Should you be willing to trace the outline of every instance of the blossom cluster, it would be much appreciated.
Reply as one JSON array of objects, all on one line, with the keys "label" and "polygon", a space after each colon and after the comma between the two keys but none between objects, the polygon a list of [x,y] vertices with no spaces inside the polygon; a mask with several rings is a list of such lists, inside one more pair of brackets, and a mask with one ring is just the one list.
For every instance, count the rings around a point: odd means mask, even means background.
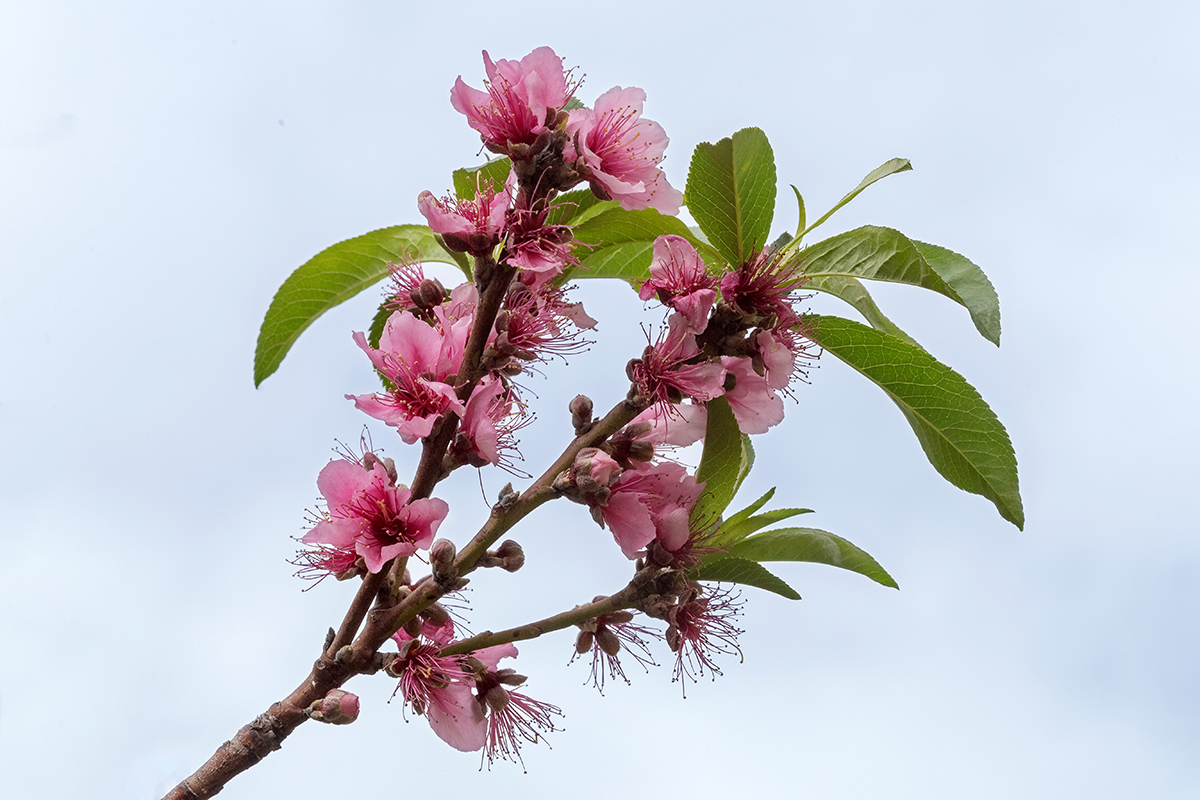
[{"label": "blossom cluster", "polygon": [[[500,184],[478,178],[473,196],[452,198],[421,192],[416,206],[447,249],[473,259],[473,278],[449,290],[417,263],[395,264],[381,328],[352,335],[384,385],[379,391],[347,396],[360,411],[396,430],[403,443],[437,448],[433,479],[419,489],[400,484],[394,463],[371,451],[328,463],[317,478],[325,506],[306,535],[299,562],[306,577],[362,578],[389,570],[393,595],[416,591],[407,570],[408,559],[428,560],[442,595],[454,591],[453,544],[433,541],[450,510],[446,501],[429,496],[432,486],[458,467],[497,465],[515,472],[516,434],[530,419],[517,377],[538,365],[586,346],[580,336],[597,324],[569,295],[561,274],[577,262],[578,244],[554,198],[584,182],[596,197],[628,209],[678,214],[683,198],[659,169],[668,140],[660,125],[643,117],[644,91],[615,86],[588,108],[573,98],[579,84],[551,49],[543,46],[519,61],[493,60],[484,52],[487,79],[481,91],[457,79],[450,102],[479,134],[486,150],[509,158],[510,173]],[[795,296],[803,277],[796,258],[768,248],[721,274],[714,274],[688,237],[659,236],[639,297],[663,304],[668,315],[660,335],[627,365],[629,424],[577,451],[551,487],[556,495],[585,505],[637,569],[623,608],[608,608],[580,621],[575,655],[592,654],[592,681],[601,689],[605,676],[625,678],[620,653],[651,665],[647,639],[660,637],[676,656],[676,678],[717,671],[712,654],[737,652],[737,598],[696,581],[691,572],[714,548],[710,539],[717,520],[697,518],[696,508],[706,486],[670,456],[672,450],[704,438],[708,403],[724,397],[742,433],[759,435],[783,420],[783,395],[810,354]],[[450,615],[435,601],[392,635],[398,649],[385,663],[408,710],[425,717],[437,735],[457,750],[482,750],[486,758],[519,758],[518,745],[552,731],[559,710],[517,691],[527,678],[497,664],[518,653],[510,642],[465,651]],[[525,559],[518,545],[507,542],[478,564],[516,570]],[[592,401],[580,395],[570,406],[577,436],[593,430]],[[666,625],[660,634],[638,622],[643,616]]]}]

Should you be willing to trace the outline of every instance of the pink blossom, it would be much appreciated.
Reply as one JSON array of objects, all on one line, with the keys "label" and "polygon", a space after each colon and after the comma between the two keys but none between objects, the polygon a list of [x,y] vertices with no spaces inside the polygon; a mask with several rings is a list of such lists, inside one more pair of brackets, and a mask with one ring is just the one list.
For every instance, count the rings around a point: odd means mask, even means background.
[{"label": "pink blossom", "polygon": [[454,108],[465,115],[470,126],[480,133],[484,143],[497,152],[505,152],[514,144],[532,144],[540,133],[545,132],[549,112],[555,112],[565,105],[573,90],[569,85],[561,60],[550,47],[539,47],[519,61],[501,60],[494,63],[487,52],[483,52],[487,78],[484,91],[468,87],[459,76],[451,92],[451,101]]},{"label": "pink blossom", "polygon": [[515,281],[505,299],[502,315],[497,321],[498,334],[493,342],[498,355],[512,357],[523,361],[544,360],[553,355],[564,357],[582,351],[590,342],[579,339],[580,328],[595,326],[596,321],[585,314],[581,304],[568,303],[563,289],[547,283],[535,291],[521,283]]},{"label": "pink blossom", "polygon": [[615,87],[597,98],[594,109],[577,109],[570,112],[566,130],[572,138],[563,154],[569,159],[578,159],[577,167],[585,175],[598,197],[617,200],[625,210],[655,208],[662,214],[677,215],[682,203],[682,193],[670,186],[658,165],[663,160],[668,138],[660,125],[641,116],[646,95],[642,89]]},{"label": "pink blossom", "polygon": [[679,447],[686,447],[703,439],[706,431],[707,421],[707,407],[703,404],[680,403],[675,405],[653,405],[635,418],[634,423],[647,422],[651,424],[651,428],[644,437],[655,445],[667,445]]},{"label": "pink blossom", "polygon": [[478,256],[490,253],[500,240],[511,198],[508,192],[498,192],[489,185],[477,189],[476,195],[471,200],[457,200],[450,198],[436,199],[432,193],[423,190],[418,198],[418,209],[426,219],[432,231],[441,235],[448,249]]},{"label": "pink blossom", "polygon": [[536,700],[512,688],[523,684],[526,679],[510,669],[497,669],[500,659],[517,656],[517,648],[510,643],[474,651],[472,655],[484,668],[476,673],[476,691],[480,704],[488,709],[486,746],[484,754],[490,766],[497,758],[521,762],[519,747],[523,741],[535,743],[543,739],[543,734],[557,730],[552,717],[562,715],[561,709],[551,704]]},{"label": "pink blossom", "polygon": [[363,558],[368,571],[376,574],[385,563],[399,556],[408,556],[429,547],[438,528],[448,513],[448,505],[440,499],[432,498],[412,500],[409,488],[393,486],[383,464],[376,461],[369,471],[353,461],[337,460],[325,465],[318,477],[318,486],[327,503],[328,513],[301,540],[307,543],[322,543],[344,550],[352,549]]},{"label": "pink blossom", "polygon": [[642,284],[639,293],[640,299],[647,300],[656,296],[663,303],[670,306],[685,317],[693,333],[700,334],[706,329],[710,312],[717,296],[718,281],[706,273],[703,261],[689,242],[681,236],[666,235],[656,238],[653,247],[653,256],[649,270],[651,277]]},{"label": "pink blossom", "polygon": [[805,282],[800,260],[795,255],[782,255],[778,252],[763,249],[755,258],[723,276],[720,283],[721,294],[729,305],[757,324],[758,320],[769,317],[773,322],[772,327],[790,327],[800,321],[800,315],[795,311],[793,293]]},{"label": "pink blossom", "polygon": [[742,656],[736,640],[742,632],[733,622],[740,613],[740,603],[736,595],[727,590],[710,591],[706,596],[697,589],[691,589],[667,614],[669,626],[666,635],[667,644],[678,655],[673,675],[677,681],[685,677],[693,680],[707,672],[718,675],[722,672],[713,660],[716,653]]},{"label": "pink blossom", "polygon": [[453,446],[455,452],[466,462],[478,466],[497,464],[511,471],[515,469],[510,457],[516,453],[516,443],[515,432],[531,421],[511,390],[500,380],[492,376],[486,376],[475,388],[467,403],[458,434]]},{"label": "pink blossom", "polygon": [[642,396],[651,402],[664,404],[677,403],[685,397],[706,401],[723,394],[725,371],[719,364],[705,360],[691,363],[700,353],[695,337],[689,330],[687,320],[679,313],[671,315],[668,329],[655,345],[646,349],[642,357],[629,363],[627,373]]},{"label": "pink blossom", "polygon": [[570,226],[548,223],[549,208],[538,210],[515,210],[510,214],[508,222],[508,237],[501,257],[523,271],[522,280],[535,290],[547,281],[560,273],[567,264],[578,264],[572,252],[574,241]]},{"label": "pink blossom", "polygon": [[704,487],[680,464],[665,462],[644,470],[628,470],[623,472],[613,485],[607,503],[600,508],[600,514],[627,558],[634,559],[651,541],[659,540],[667,551],[677,550],[685,544],[689,537],[689,514]]},{"label": "pink blossom", "polygon": [[[464,407],[449,382],[457,375],[470,325],[469,317],[453,322],[445,333],[408,312],[396,312],[390,317],[381,337],[378,349],[371,348],[361,332],[354,333],[354,340],[380,372],[395,387],[386,393],[345,397],[354,401],[357,408],[397,429],[404,441],[410,444],[428,435],[439,416],[448,411],[462,415]],[[445,306],[438,306],[434,311],[447,321]]]},{"label": "pink blossom", "polygon": [[408,708],[425,716],[436,735],[454,748],[466,752],[475,751],[484,747],[487,739],[487,725],[483,709],[474,696],[474,674],[464,669],[462,657],[436,655],[440,645],[432,645],[408,638],[401,633],[393,637],[400,646],[400,654],[388,667],[388,673],[400,679],[396,690],[401,693]]},{"label": "pink blossom", "polygon": [[581,630],[576,642],[575,654],[571,658],[572,664],[577,657],[590,651],[592,655],[590,682],[602,694],[606,679],[619,677],[626,682],[630,683],[620,663],[619,654],[623,652],[629,655],[646,669],[655,663],[647,645],[646,637],[654,636],[655,632],[648,628],[634,624],[634,612],[622,610],[600,615],[580,625]]},{"label": "pink blossom", "polygon": [[782,421],[784,414],[783,400],[774,392],[768,379],[755,372],[751,358],[722,356],[721,360],[726,370],[736,378],[735,387],[725,393],[741,432],[749,434],[760,434]]}]

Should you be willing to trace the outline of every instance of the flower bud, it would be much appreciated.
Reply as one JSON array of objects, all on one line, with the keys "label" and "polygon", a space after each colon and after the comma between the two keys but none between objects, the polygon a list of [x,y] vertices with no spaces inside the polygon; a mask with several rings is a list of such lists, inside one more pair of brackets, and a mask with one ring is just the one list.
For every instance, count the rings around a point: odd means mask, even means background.
[{"label": "flower bud", "polygon": [[597,629],[595,636],[596,643],[604,653],[610,656],[616,656],[620,649],[620,643],[618,638],[614,632],[609,628],[605,626]]},{"label": "flower bud", "polygon": [[424,278],[410,294],[410,298],[417,307],[423,310],[429,310],[443,303],[446,297],[446,288],[436,279]]},{"label": "flower bud", "polygon": [[333,689],[323,699],[315,701],[308,707],[308,716],[312,719],[331,724],[349,724],[357,719],[359,712],[359,698],[355,695],[339,689]]},{"label": "flower bud", "polygon": [[451,618],[449,613],[445,607],[438,602],[434,602],[425,609],[420,612],[420,617],[436,627],[444,626]]},{"label": "flower bud", "polygon": [[487,705],[495,712],[501,711],[508,705],[510,698],[508,691],[498,684],[488,689],[483,698]]},{"label": "flower bud", "polygon": [[442,583],[454,577],[454,562],[456,555],[456,547],[452,542],[446,539],[439,539],[432,544],[429,553],[429,559],[434,579],[438,582]]},{"label": "flower bud", "polygon": [[517,542],[510,540],[505,540],[494,553],[500,560],[499,566],[503,569],[510,572],[515,572],[521,568],[525,562],[525,556],[522,548]]},{"label": "flower bud", "polygon": [[594,406],[592,400],[585,395],[579,394],[570,402],[569,407],[572,417],[572,422],[577,436],[587,432],[592,425]]}]

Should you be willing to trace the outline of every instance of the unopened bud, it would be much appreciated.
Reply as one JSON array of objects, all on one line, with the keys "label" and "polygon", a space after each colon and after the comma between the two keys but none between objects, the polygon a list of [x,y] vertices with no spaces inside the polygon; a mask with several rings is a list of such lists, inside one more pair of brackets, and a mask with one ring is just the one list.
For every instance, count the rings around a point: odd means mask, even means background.
[{"label": "unopened bud", "polygon": [[570,402],[569,407],[572,417],[572,423],[577,436],[587,432],[592,425],[594,406],[592,400],[585,395],[579,394]]},{"label": "unopened bud", "polygon": [[500,560],[499,566],[503,569],[510,572],[515,572],[521,568],[525,562],[525,556],[522,547],[516,542],[512,540],[505,540],[494,553]]},{"label": "unopened bud", "polygon": [[359,698],[355,695],[339,689],[333,689],[323,699],[315,701],[308,707],[308,716],[312,719],[326,723],[339,725],[351,723],[357,719],[359,712]]},{"label": "unopened bud", "polygon": [[596,630],[595,639],[596,643],[604,653],[610,656],[614,656],[620,651],[620,643],[618,638],[609,627],[601,627]]},{"label": "unopened bud", "polygon": [[452,542],[446,539],[440,539],[434,542],[429,552],[429,559],[434,579],[440,583],[454,578],[454,562],[456,555],[456,547]]},{"label": "unopened bud", "polygon": [[438,602],[434,602],[420,613],[421,618],[427,621],[435,627],[440,627],[446,624],[451,618],[449,613],[445,607]]},{"label": "unopened bud", "polygon": [[506,707],[509,702],[510,698],[508,691],[499,685],[495,685],[486,692],[484,699],[487,705],[495,712],[501,711]]}]

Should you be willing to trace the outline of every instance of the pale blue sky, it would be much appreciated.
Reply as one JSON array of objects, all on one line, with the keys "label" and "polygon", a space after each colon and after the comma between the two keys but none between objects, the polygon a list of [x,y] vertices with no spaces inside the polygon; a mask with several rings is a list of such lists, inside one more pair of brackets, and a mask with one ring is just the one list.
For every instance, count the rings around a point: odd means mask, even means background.
[{"label": "pale blue sky", "polygon": [[[680,692],[666,667],[595,695],[564,634],[520,646],[531,693],[566,710],[565,731],[525,753],[528,775],[506,764],[480,774],[476,757],[447,750],[421,720],[405,724],[386,677],[356,680],[364,714],[348,729],[306,724],[278,753],[231,784],[221,797],[319,797],[351,785],[367,792],[432,791],[434,786],[531,798],[602,798],[661,779],[691,797],[784,793],[817,798],[1185,797],[1200,793],[1200,647],[1200,552],[1191,497],[1200,433],[1196,420],[1197,158],[1200,11],[1191,3],[843,3],[809,7],[760,2],[495,8],[481,3],[78,3],[9,1],[0,7],[0,439],[8,455],[0,469],[0,642],[0,774],[14,797],[156,798],[303,677],[352,588],[329,583],[303,595],[287,564],[334,439],[356,439],[365,421],[341,395],[371,389],[371,376],[349,333],[366,325],[378,295],[372,290],[317,322],[261,390],[252,387],[255,332],[277,285],[299,264],[332,242],[418,217],[416,194],[447,189],[452,168],[475,162],[479,140],[447,102],[456,75],[479,85],[482,49],[511,58],[546,43],[586,74],[585,102],[614,85],[644,87],[647,113],[671,135],[666,171],[681,186],[692,147],[756,124],[772,139],[781,180],[804,191],[811,219],[889,157],[910,157],[916,170],[878,183],[825,226],[828,234],[871,222],[965,253],[988,273],[1000,293],[1004,332],[999,351],[976,334],[960,307],[914,289],[877,292],[890,316],[975,385],[1007,426],[1017,449],[1028,524],[1022,533],[933,473],[896,408],[862,378],[826,357],[776,433],[761,439],[747,498],[778,484],[780,503],[815,508],[809,524],[842,534],[872,553],[901,583],[900,593],[824,567],[782,566],[803,602],[746,591],[744,665],[725,659],[725,676]],[[505,627],[618,588],[629,567],[580,506],[542,508],[519,535],[530,565],[518,575],[481,575],[475,586],[476,628]],[[535,388],[540,419],[523,449],[534,470],[566,430],[565,399],[582,390],[604,407],[619,399],[623,361],[640,352],[642,304],[622,285],[587,285],[582,297],[605,339]],[[463,541],[486,509],[475,476],[457,474],[442,493],[454,508],[445,532]],[[384,427],[372,425],[375,441],[401,462],[410,456]],[[795,208],[782,192],[774,230],[792,227]],[[484,473],[490,496],[507,478]]]}]

